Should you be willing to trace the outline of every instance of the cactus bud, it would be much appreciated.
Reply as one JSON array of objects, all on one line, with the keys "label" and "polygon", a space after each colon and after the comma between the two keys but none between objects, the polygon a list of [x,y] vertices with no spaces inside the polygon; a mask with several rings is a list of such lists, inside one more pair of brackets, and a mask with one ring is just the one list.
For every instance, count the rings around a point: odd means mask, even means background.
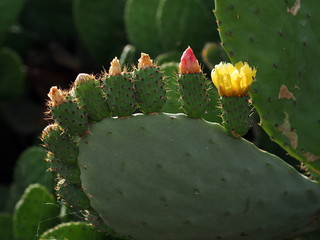
[{"label": "cactus bud", "polygon": [[56,122],[60,125],[67,134],[74,136],[78,135],[78,136],[82,135],[86,131],[88,122],[87,116],[83,108],[79,106],[77,99],[71,94],[65,93],[63,92],[55,86],[51,88],[48,95],[51,100],[48,105],[49,105],[51,114],[54,118]]},{"label": "cactus bud", "polygon": [[179,85],[179,91],[182,98],[182,102],[183,108],[185,112],[189,117],[194,118],[199,118],[203,117],[207,109],[209,100],[208,95],[208,89],[209,83],[205,76],[202,72],[199,64],[191,48],[189,46],[183,53],[179,67],[179,75],[178,79]]},{"label": "cactus bud", "polygon": [[110,64],[109,73],[110,76],[116,76],[121,75],[121,66],[119,61],[117,57],[115,57],[111,62]]},{"label": "cactus bud", "polygon": [[201,71],[201,69],[197,59],[194,54],[192,49],[189,46],[184,52],[181,58],[181,61],[179,65],[179,73],[181,74],[185,74],[200,73]]},{"label": "cactus bud", "polygon": [[58,106],[66,101],[66,98],[65,93],[62,92],[57,86],[53,86],[52,88],[51,86],[49,93],[48,92],[48,97],[49,97],[51,101],[49,103],[50,106],[54,107],[58,107]]},{"label": "cactus bud", "polygon": [[149,55],[144,53],[141,53],[141,56],[139,60],[138,61],[138,69],[147,68],[149,68],[154,67],[153,60],[151,60]]},{"label": "cactus bud", "polygon": [[256,69],[249,66],[246,62],[244,63],[240,61],[234,66],[230,63],[221,63],[215,66],[211,74],[212,80],[217,89],[220,95],[226,97],[232,97],[243,96],[247,95],[248,90],[253,81],[256,74]]},{"label": "cactus bud", "polygon": [[93,80],[94,78],[94,76],[89,74],[84,73],[80,73],[80,75],[79,73],[74,83],[75,88],[76,87],[81,85],[84,84],[90,80]]}]

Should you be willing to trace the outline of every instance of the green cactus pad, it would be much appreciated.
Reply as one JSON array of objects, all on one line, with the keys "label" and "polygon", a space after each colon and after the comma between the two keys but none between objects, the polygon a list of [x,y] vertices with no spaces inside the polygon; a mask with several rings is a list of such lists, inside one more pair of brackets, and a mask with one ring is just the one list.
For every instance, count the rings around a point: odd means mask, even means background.
[{"label": "green cactus pad", "polygon": [[103,64],[106,58],[106,54],[112,57],[120,52],[121,48],[126,42],[124,30],[124,24],[123,17],[126,0],[95,0],[91,1],[83,0],[76,0],[72,2],[73,6],[73,11],[72,13],[75,25],[77,29],[77,37],[79,36],[86,47],[91,54],[98,63]]},{"label": "green cactus pad", "polygon": [[[58,199],[70,209],[74,212],[77,217],[81,219],[91,223],[94,227],[100,231],[107,232],[111,231],[103,222],[97,212],[90,206],[90,202],[88,197],[83,191],[83,186],[79,184],[74,184],[68,179],[58,178],[57,184],[56,184],[55,188]],[[76,175],[78,179],[79,179],[79,175]]]},{"label": "green cactus pad", "polygon": [[45,232],[40,236],[40,240],[52,240],[56,239],[71,240],[78,240],[82,239],[87,240],[91,239],[98,240],[104,240],[105,238],[105,234],[101,232],[99,232],[90,224],[89,224],[82,222],[68,222],[70,223],[65,223],[58,225],[55,227]]},{"label": "green cactus pad", "polygon": [[13,223],[12,218],[9,214],[5,213],[0,213],[0,227],[1,239],[6,240],[13,240]]},{"label": "green cactus pad", "polygon": [[320,223],[316,217],[320,210],[320,187],[317,183],[310,181],[280,159],[258,149],[252,144],[242,139],[236,139],[228,136],[220,125],[200,120],[191,119],[183,115],[144,115],[139,114],[123,119],[105,119],[90,126],[92,134],[85,136],[80,140],[78,162],[81,172],[81,181],[85,192],[90,198],[91,205],[108,225],[120,234],[129,235],[138,240],[220,239],[245,240],[277,240],[307,232],[319,227]]},{"label": "green cactus pad", "polygon": [[104,90],[106,94],[108,104],[113,116],[123,117],[128,116],[133,113],[136,109],[136,101],[133,86],[131,74],[126,73],[116,76],[104,76],[102,79]]},{"label": "green cactus pad", "polygon": [[156,20],[156,15],[158,7],[160,0],[128,0],[126,4],[125,10],[125,14],[124,18],[128,37],[133,44],[141,51],[147,52],[152,55],[157,55],[163,52],[163,48],[162,39],[160,38]]},{"label": "green cactus pad", "polygon": [[8,198],[9,192],[9,188],[7,186],[0,184],[0,197],[1,195],[0,202],[0,211],[1,213],[4,209],[6,204],[6,202]]},{"label": "green cactus pad", "polygon": [[95,79],[91,79],[86,82],[74,87],[74,90],[79,102],[83,107],[88,116],[89,121],[99,121],[106,117],[110,115],[110,111],[103,91],[100,87],[100,82]]},{"label": "green cactus pad", "polygon": [[246,134],[248,131],[250,127],[250,119],[249,117],[250,113],[250,109],[248,105],[248,97],[244,96],[244,97],[220,97],[223,123],[222,123],[225,128],[229,134],[233,136],[238,138]]},{"label": "green cactus pad", "polygon": [[78,147],[75,141],[67,134],[66,134],[60,126],[56,124],[54,124],[46,127],[43,132],[42,137],[41,137],[43,142],[46,149],[51,152],[54,153],[55,157],[56,158],[60,161],[66,164],[75,164],[77,160],[78,148]]},{"label": "green cactus pad", "polygon": [[255,107],[261,119],[261,125],[268,135],[293,156],[302,161],[314,172],[320,172],[320,151],[319,144],[320,114],[319,107],[320,97],[318,89],[320,88],[319,75],[320,48],[319,46],[320,32],[318,27],[320,22],[320,16],[317,11],[320,6],[319,1],[308,1],[292,0],[280,1],[276,0],[264,1],[249,0],[240,2],[236,0],[216,0],[216,16],[220,31],[220,36],[224,47],[233,63],[240,61],[248,61],[257,68],[257,75],[256,80],[251,87],[250,93]]},{"label": "green cactus pad", "polygon": [[164,86],[163,76],[163,72],[157,67],[146,67],[148,68],[135,69],[133,73],[134,86],[136,93],[137,102],[140,109],[145,113],[150,113],[159,112],[165,103],[166,101],[166,90]]},{"label": "green cactus pad", "polygon": [[208,96],[208,81],[203,73],[195,73],[193,74],[179,74],[178,80],[179,84],[179,90],[181,97],[183,110],[189,117],[194,118],[202,118],[205,114],[205,113],[208,108],[209,99]]},{"label": "green cactus pad", "polygon": [[176,62],[180,62],[181,56],[181,52],[179,51],[172,51],[164,53],[163,53],[159,55],[155,58],[155,62],[156,62],[158,66],[160,66],[167,63]]},{"label": "green cactus pad", "polygon": [[214,19],[212,16],[212,9],[207,8],[205,3],[201,0],[186,0],[182,2],[179,0],[160,0],[157,12],[157,24],[162,42],[166,51],[179,50],[183,50],[188,46],[192,46],[195,52],[200,52],[206,42],[212,39],[216,34],[214,26]]},{"label": "green cactus pad", "polygon": [[66,102],[63,103],[58,106],[54,107],[50,107],[51,113],[55,120],[69,135],[76,136],[82,135],[86,131],[88,123],[88,119],[83,107],[80,107],[79,104],[73,96],[68,96]]},{"label": "green cactus pad", "polygon": [[132,45],[129,44],[124,47],[119,60],[122,68],[127,68],[127,70],[131,70],[131,66],[132,62],[134,62],[136,58],[135,59],[136,52],[136,48]]},{"label": "green cactus pad", "polygon": [[19,200],[23,194],[26,188],[31,184],[40,183],[38,184],[46,185],[50,190],[54,184],[53,177],[50,173],[46,171],[48,165],[45,161],[46,155],[46,151],[43,147],[37,146],[32,146],[23,151],[17,160],[16,165],[14,171],[14,180],[10,187],[9,194],[6,204],[5,210],[11,213],[14,209],[16,204]]},{"label": "green cactus pad", "polygon": [[221,62],[228,62],[228,56],[221,45],[213,42],[209,42],[208,44],[207,42],[202,50],[201,54],[203,62],[205,63],[209,70],[213,69],[215,65],[220,63]]},{"label": "green cactus pad", "polygon": [[33,239],[40,234],[50,228],[54,226],[58,223],[59,209],[54,198],[46,188],[38,184],[33,184],[28,187],[20,200],[17,204],[14,213],[13,220],[14,238],[17,240],[28,240]]},{"label": "green cactus pad", "polygon": [[[0,48],[0,65],[2,66],[0,72],[0,99],[15,99],[22,98],[26,91],[25,74],[23,70],[23,61],[19,55],[19,54],[10,49],[6,48]],[[7,1],[2,3],[0,13],[1,18],[0,21],[1,22],[0,27],[0,38],[1,36],[1,29],[4,22],[3,16],[5,15],[3,12],[6,4],[10,3],[11,7],[14,8],[16,1]],[[7,10],[6,13],[10,13]]]},{"label": "green cactus pad", "polygon": [[214,86],[212,81],[211,81],[207,84],[209,84],[208,91],[209,103],[207,109],[203,118],[204,119],[211,122],[221,123],[222,121],[221,116],[221,112],[219,108],[220,107],[219,102],[219,95],[215,87]]}]

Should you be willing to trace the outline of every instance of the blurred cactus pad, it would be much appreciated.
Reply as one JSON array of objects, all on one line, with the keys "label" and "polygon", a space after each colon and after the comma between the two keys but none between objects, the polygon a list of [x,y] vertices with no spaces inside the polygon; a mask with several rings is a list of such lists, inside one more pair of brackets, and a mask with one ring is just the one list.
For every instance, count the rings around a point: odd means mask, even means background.
[{"label": "blurred cactus pad", "polygon": [[[52,87],[49,93],[49,113],[54,121],[43,130],[41,138],[47,150],[47,162],[56,179],[56,192],[58,199],[79,215],[82,220],[87,221],[111,239],[162,240],[209,240],[213,239],[244,240],[277,240],[288,239],[318,230],[320,226],[320,186],[274,155],[259,149],[252,143],[238,136],[234,137],[218,123],[210,121],[210,114],[217,114],[211,108],[216,107],[217,95],[212,93],[212,83],[203,72],[190,46],[182,55],[180,65],[175,67],[176,71],[166,71],[155,64],[148,54],[143,53],[131,72],[124,70],[117,58],[112,61],[109,69],[95,76],[81,72],[69,90]],[[257,72],[257,78],[251,90],[258,89],[253,100],[259,111],[258,95],[263,98],[262,92],[271,90],[278,81],[275,68],[261,64],[266,54],[261,54],[261,61],[253,47],[252,50],[257,56],[253,58]],[[284,111],[285,120],[278,125],[279,130],[290,143],[290,137],[283,133],[299,131],[286,128],[297,104],[291,103],[292,99],[283,99],[278,97],[276,101],[287,101],[288,107]],[[220,4],[218,0],[216,12],[218,17],[235,10]],[[268,72],[274,73],[265,88],[258,86]],[[282,5],[271,5],[262,10],[278,13]],[[236,116],[238,109],[228,107],[228,114]],[[232,51],[235,57],[238,48],[236,42]],[[272,108],[282,108],[282,104],[273,104]],[[294,17],[286,7],[284,13]],[[229,22],[237,32],[241,29]],[[235,96],[231,102],[239,101]],[[283,53],[273,54],[275,58]],[[287,51],[295,49],[288,46]]]}]

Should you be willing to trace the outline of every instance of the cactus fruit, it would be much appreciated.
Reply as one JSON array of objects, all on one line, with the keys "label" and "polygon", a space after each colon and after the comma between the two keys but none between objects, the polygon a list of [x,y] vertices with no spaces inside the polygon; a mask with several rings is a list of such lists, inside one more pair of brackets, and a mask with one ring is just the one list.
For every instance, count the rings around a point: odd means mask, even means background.
[{"label": "cactus fruit", "polygon": [[163,74],[159,68],[153,62],[150,58],[148,54],[142,53],[138,64],[138,68],[133,71],[134,86],[136,93],[136,97],[138,105],[142,112],[146,113],[146,114],[150,113],[159,112],[165,103],[166,101],[166,90],[164,87],[164,83]]},{"label": "cactus fruit", "polygon": [[110,111],[105,98],[103,97],[104,93],[100,87],[100,83],[93,75],[85,74],[79,74],[76,79],[74,83],[73,90],[79,102],[83,107],[85,111],[89,116],[89,120],[94,121],[99,121],[106,117],[110,115]]},{"label": "cactus fruit", "polygon": [[55,157],[65,164],[67,164],[71,165],[76,163],[77,159],[78,149],[76,143],[71,137],[71,136],[65,133],[61,127],[57,124],[49,124],[43,131],[41,137],[42,142],[44,143],[44,147],[49,151],[55,154]]},{"label": "cactus fruit", "polygon": [[250,90],[253,104],[259,114],[262,128],[267,132],[269,136],[287,151],[291,155],[304,163],[315,176],[320,178],[320,166],[319,127],[320,112],[317,107],[320,100],[318,92],[319,87],[318,74],[318,65],[320,53],[319,42],[320,31],[317,27],[320,20],[320,16],[315,12],[319,7],[319,1],[308,1],[292,0],[280,1],[276,0],[266,1],[249,0],[241,3],[236,0],[215,0],[216,9],[215,13],[217,20],[222,43],[232,62],[247,61],[258,69],[257,77]]},{"label": "cactus fruit", "polygon": [[136,102],[135,95],[133,87],[132,77],[130,73],[122,72],[119,60],[116,58],[114,58],[111,63],[110,69],[109,70],[109,74],[105,73],[102,78],[105,93],[106,93],[108,104],[111,110],[112,116],[116,116],[123,117],[128,116],[133,113],[136,109]]},{"label": "cactus fruit", "polygon": [[87,115],[85,113],[83,107],[80,107],[78,102],[76,101],[75,97],[68,92],[64,92],[59,89],[55,86],[53,88],[52,86],[48,95],[50,99],[48,103],[50,111],[50,113],[54,118],[56,122],[60,124],[61,127],[71,135],[82,135],[86,131],[88,123]]},{"label": "cactus fruit", "polygon": [[[80,169],[79,183],[73,183],[68,176],[62,177],[57,169],[58,182],[56,188],[59,198],[78,212],[88,221],[101,230],[105,223],[107,232],[113,230],[119,234],[138,240],[152,239],[157,240],[219,239],[246,240],[280,240],[313,231],[320,227],[320,221],[317,217],[320,211],[320,188],[318,183],[309,180],[279,158],[257,148],[252,144],[241,138],[235,139],[227,135],[225,129],[218,124],[199,119],[207,112],[209,85],[191,49],[188,48],[181,59],[179,80],[181,97],[187,114],[167,114],[159,112],[155,114],[127,113],[121,117],[107,117],[98,122],[90,122],[86,133],[79,136],[77,131],[62,131],[70,137],[60,136],[75,142],[78,148],[76,166]],[[109,74],[105,74],[101,83],[104,90],[110,90],[110,77],[123,77],[119,63],[114,62]],[[137,96],[136,82],[127,81],[128,86],[123,88],[122,97]],[[105,96],[109,105],[117,109],[118,99],[112,96],[113,87]],[[132,108],[132,101],[119,101],[124,110]],[[185,102],[188,98],[194,107],[189,108],[185,107]],[[50,148],[48,140],[47,149],[59,152],[66,150]],[[57,136],[48,133],[44,136]]]},{"label": "cactus fruit", "polygon": [[20,200],[17,204],[14,213],[13,218],[13,222],[14,238],[18,240],[27,240],[34,239],[34,237],[48,229],[56,225],[58,222],[59,209],[55,202],[54,198],[46,188],[38,184],[33,184],[28,187]]},{"label": "cactus fruit", "polygon": [[199,118],[203,117],[207,109],[209,100],[208,95],[208,82],[200,67],[199,63],[190,47],[188,47],[183,53],[179,67],[179,76],[178,80],[179,84],[179,89],[182,100],[182,105],[185,112],[189,117],[194,118]]},{"label": "cactus fruit", "polygon": [[238,138],[246,134],[250,127],[250,121],[249,116],[250,110],[248,104],[249,104],[247,94],[248,90],[251,85],[256,74],[256,69],[251,69],[247,63],[238,62],[235,66],[229,63],[221,63],[215,66],[211,73],[212,80],[218,91],[220,95],[221,107],[222,113],[223,125],[229,133],[233,136]]}]

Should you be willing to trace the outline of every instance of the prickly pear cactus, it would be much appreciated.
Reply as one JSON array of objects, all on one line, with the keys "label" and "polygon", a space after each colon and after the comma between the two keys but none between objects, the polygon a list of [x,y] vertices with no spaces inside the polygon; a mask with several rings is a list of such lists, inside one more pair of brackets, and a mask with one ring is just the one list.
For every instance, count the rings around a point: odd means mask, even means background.
[{"label": "prickly pear cactus", "polygon": [[319,1],[286,0],[282,1],[275,0],[267,1],[261,1],[251,0],[247,1],[227,0],[216,0],[216,15],[222,43],[232,62],[247,61],[258,69],[257,77],[250,90],[253,104],[260,116],[261,125],[271,138],[279,144],[293,156],[306,164],[310,171],[319,177],[320,165],[319,131],[320,115],[318,108],[320,100],[318,92],[320,85],[318,80],[319,72],[318,63],[320,59],[320,50],[319,46],[320,32],[317,27],[320,23],[320,18],[316,11],[319,7]]},{"label": "prickly pear cactus", "polygon": [[[201,240],[221,239],[238,240],[279,240],[310,232],[320,227],[320,221],[317,217],[320,210],[320,186],[315,182],[309,180],[277,157],[262,151],[244,139],[230,137],[221,125],[200,119],[208,112],[210,98],[206,76],[202,73],[198,61],[188,48],[182,57],[177,78],[179,92],[182,104],[186,114],[168,114],[159,112],[159,105],[152,113],[144,108],[155,101],[151,96],[143,99],[144,104],[140,104],[139,98],[149,91],[147,87],[141,88],[138,82],[142,72],[124,72],[132,77],[132,81],[127,81],[124,88],[120,83],[116,93],[121,92],[121,98],[106,94],[102,96],[113,109],[128,109],[132,103],[132,90],[139,106],[138,113],[109,117],[93,122],[86,122],[86,130],[67,112],[67,118],[54,118],[56,122],[43,131],[42,138],[48,151],[48,161],[54,169],[58,182],[56,188],[59,199],[81,214],[83,219],[90,222],[101,231],[106,231],[109,236],[119,235],[138,240]],[[67,103],[71,109],[78,109],[81,115],[85,108],[73,108],[78,99],[68,100],[74,89],[67,91],[56,90],[59,94],[50,94],[51,105],[58,107]],[[101,89],[106,89],[110,76],[123,76],[120,65],[113,62],[113,67],[100,78]],[[158,96],[166,88],[159,84],[151,84],[154,92],[153,96]],[[155,74],[144,74],[144,82],[154,83]],[[64,171],[66,166],[78,168],[80,172]],[[67,120],[68,124],[58,125],[61,119]],[[112,77],[112,81],[124,80]],[[80,123],[86,117],[79,118]],[[73,157],[70,162],[67,157]],[[85,98],[82,106],[86,105]],[[84,116],[91,117],[85,112]]]}]

